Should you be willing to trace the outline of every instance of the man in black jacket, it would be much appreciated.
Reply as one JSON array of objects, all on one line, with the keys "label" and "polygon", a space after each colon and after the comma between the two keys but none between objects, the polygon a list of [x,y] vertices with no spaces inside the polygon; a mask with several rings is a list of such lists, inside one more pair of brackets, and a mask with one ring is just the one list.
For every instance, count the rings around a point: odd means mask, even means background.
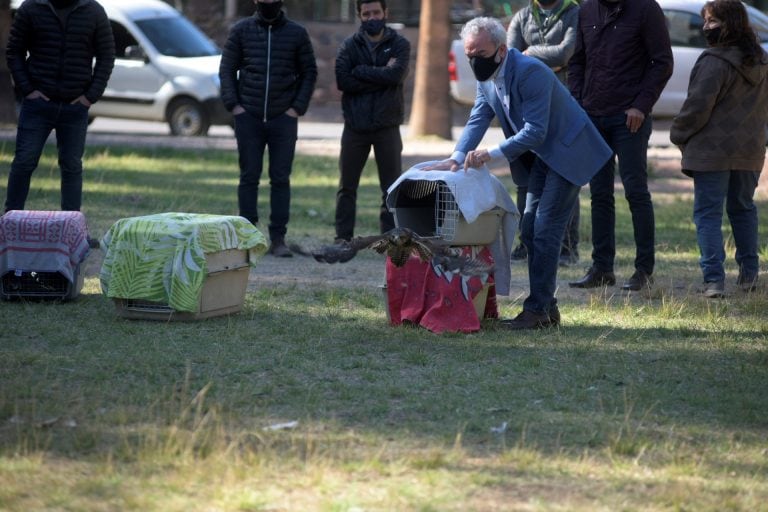
[{"label": "man in black jacket", "polygon": [[15,14],[6,51],[7,61],[18,97],[22,98],[18,123],[15,154],[9,175],[5,210],[23,210],[28,196],[32,174],[37,166],[46,141],[52,130],[56,132],[61,181],[61,210],[79,211],[82,203],[82,164],[88,121],[88,108],[103,95],[114,64],[115,47],[109,21],[103,7],[93,0],[26,0]]},{"label": "man in black jacket", "polygon": [[305,28],[287,18],[281,9],[283,2],[278,0],[254,0],[256,11],[254,16],[240,21],[233,26],[225,45],[220,66],[221,95],[225,106],[234,114],[235,132],[239,152],[240,178],[238,189],[238,199],[240,215],[255,224],[259,221],[258,208],[258,192],[265,148],[269,151],[270,204],[271,208],[268,230],[271,242],[268,252],[277,257],[289,257],[293,255],[285,243],[290,207],[290,178],[297,137],[298,116],[306,114],[317,77],[317,68],[311,41]]},{"label": "man in black jacket", "polygon": [[569,88],[603,136],[615,155],[590,182],[592,230],[592,265],[583,278],[568,284],[576,288],[591,288],[615,285],[614,262],[616,256],[614,181],[616,159],[632,218],[636,252],[633,275],[621,286],[626,291],[638,291],[652,287],[655,261],[655,224],[653,206],[647,178],[647,147],[652,128],[651,110],[673,72],[673,56],[664,14],[655,0],[585,0],[580,7],[576,49],[569,62],[567,75]]},{"label": "man in black jacket", "polygon": [[379,221],[382,234],[395,227],[394,220],[385,203],[387,189],[401,174],[402,139],[400,133],[400,125],[404,119],[403,84],[408,71],[410,55],[410,42],[386,25],[387,9],[385,0],[357,0],[357,13],[361,21],[361,26],[357,33],[347,38],[339,48],[335,64],[337,87],[342,93],[342,107],[345,122],[341,141],[340,162],[340,181],[336,204],[335,225],[337,239],[350,240],[353,236],[356,213],[357,189],[372,145],[374,150],[382,196]]}]

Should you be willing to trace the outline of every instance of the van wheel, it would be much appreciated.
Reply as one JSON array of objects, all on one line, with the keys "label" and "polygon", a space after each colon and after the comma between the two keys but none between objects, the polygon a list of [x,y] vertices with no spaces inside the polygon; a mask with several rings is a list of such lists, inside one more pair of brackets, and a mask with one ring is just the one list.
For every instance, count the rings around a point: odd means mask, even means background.
[{"label": "van wheel", "polygon": [[207,135],[210,124],[208,117],[201,104],[191,99],[186,98],[182,98],[173,101],[168,108],[167,115],[168,122],[172,135],[179,136],[202,136]]}]

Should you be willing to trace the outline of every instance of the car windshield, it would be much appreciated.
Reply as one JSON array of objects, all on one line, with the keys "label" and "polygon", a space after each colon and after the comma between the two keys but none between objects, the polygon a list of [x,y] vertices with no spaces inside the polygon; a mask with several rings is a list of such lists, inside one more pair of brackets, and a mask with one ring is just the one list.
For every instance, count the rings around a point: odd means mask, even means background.
[{"label": "car windshield", "polygon": [[756,32],[761,43],[768,43],[768,16],[762,12],[750,6],[746,6],[749,14],[750,24]]},{"label": "car windshield", "polygon": [[184,58],[218,55],[220,51],[201,31],[188,20],[181,16],[165,18],[155,18],[136,21],[136,24],[153,45],[159,53],[168,56]]}]

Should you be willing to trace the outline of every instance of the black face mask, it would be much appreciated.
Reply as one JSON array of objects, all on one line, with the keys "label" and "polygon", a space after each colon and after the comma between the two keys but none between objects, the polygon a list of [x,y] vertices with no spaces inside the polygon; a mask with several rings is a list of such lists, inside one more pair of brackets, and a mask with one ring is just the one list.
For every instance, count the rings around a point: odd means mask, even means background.
[{"label": "black face mask", "polygon": [[52,5],[57,9],[66,8],[71,6],[75,4],[79,0],[50,0]]},{"label": "black face mask", "polygon": [[720,42],[721,32],[721,27],[716,27],[709,29],[703,29],[703,33],[706,40],[709,45],[712,46]]},{"label": "black face mask", "polygon": [[362,27],[367,34],[371,36],[375,36],[379,34],[384,28],[386,24],[386,20],[382,19],[370,19],[362,22]]},{"label": "black face mask", "polygon": [[500,66],[500,62],[495,62],[499,51],[499,46],[491,57],[483,57],[477,56],[469,59],[470,65],[477,80],[481,82],[488,80]]},{"label": "black face mask", "polygon": [[283,1],[279,1],[270,3],[256,2],[256,9],[263,18],[268,21],[271,21],[277,18],[279,15],[283,5]]}]

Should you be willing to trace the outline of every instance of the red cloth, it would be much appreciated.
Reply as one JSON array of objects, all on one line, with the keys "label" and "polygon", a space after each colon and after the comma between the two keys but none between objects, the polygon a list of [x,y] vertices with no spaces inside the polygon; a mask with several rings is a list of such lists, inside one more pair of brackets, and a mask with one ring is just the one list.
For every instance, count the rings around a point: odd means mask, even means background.
[{"label": "red cloth", "polygon": [[[459,332],[474,332],[480,330],[480,322],[473,301],[483,290],[484,285],[488,285],[487,298],[483,307],[483,318],[498,318],[498,313],[493,275],[485,283],[478,277],[469,278],[458,275],[447,276],[439,267],[435,268],[431,262],[423,262],[413,254],[404,266],[398,268],[387,257],[386,268],[387,296],[391,325],[399,325],[406,320],[436,333],[448,331]],[[493,262],[490,250],[486,247],[477,247],[467,246],[462,248],[463,254],[468,255],[475,253],[474,257],[484,261]]]},{"label": "red cloth", "polygon": [[84,215],[78,211],[54,211],[12,210],[0,217],[0,277],[10,271],[60,272],[70,282],[74,281],[76,267],[84,261],[90,250],[87,240],[87,227]]}]

